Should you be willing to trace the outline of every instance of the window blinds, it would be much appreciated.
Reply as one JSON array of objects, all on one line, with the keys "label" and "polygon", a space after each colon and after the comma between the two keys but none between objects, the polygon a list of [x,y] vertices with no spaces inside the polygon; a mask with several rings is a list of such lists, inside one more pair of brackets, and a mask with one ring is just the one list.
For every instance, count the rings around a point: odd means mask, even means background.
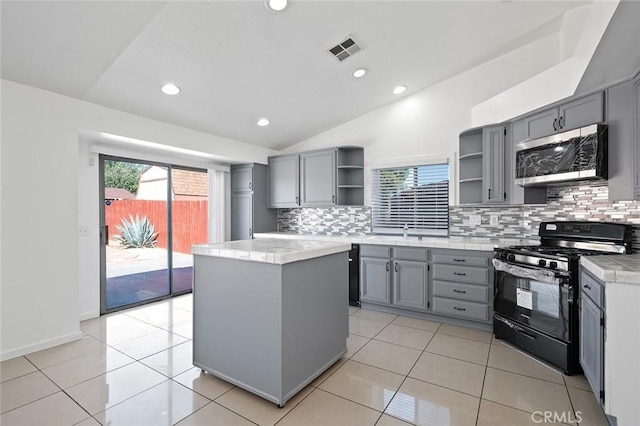
[{"label": "window blinds", "polygon": [[449,167],[447,163],[418,166],[372,169],[372,209],[373,231],[379,233],[402,233],[405,223],[412,234],[422,234],[446,235],[448,231]]}]

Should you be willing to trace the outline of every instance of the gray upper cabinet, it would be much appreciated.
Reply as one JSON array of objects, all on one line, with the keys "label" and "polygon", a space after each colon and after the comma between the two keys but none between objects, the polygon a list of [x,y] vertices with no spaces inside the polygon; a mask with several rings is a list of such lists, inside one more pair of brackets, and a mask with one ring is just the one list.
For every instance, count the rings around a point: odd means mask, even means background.
[{"label": "gray upper cabinet", "polygon": [[300,204],[304,207],[319,207],[337,204],[336,167],[336,159],[337,153],[335,149],[323,151],[317,151],[300,154]]},{"label": "gray upper cabinet", "polygon": [[604,101],[603,92],[601,91],[587,96],[576,99],[535,113],[524,118],[525,128],[525,139],[533,139],[551,135],[555,133],[562,132],[590,124],[599,123],[604,121]]},{"label": "gray upper cabinet", "polygon": [[550,135],[557,132],[557,128],[558,108],[552,108],[537,113],[525,118],[525,139],[533,139]]},{"label": "gray upper cabinet", "polygon": [[609,199],[615,201],[640,200],[640,73],[635,79],[623,82],[609,88],[607,99],[608,148],[608,165]]},{"label": "gray upper cabinet", "polygon": [[503,203],[506,197],[505,190],[505,139],[504,141],[505,129],[502,125],[483,128],[483,186],[483,203]]},{"label": "gray upper cabinet", "polygon": [[350,146],[305,152],[299,154],[269,157],[270,186],[271,200],[270,204],[272,208],[300,207],[329,207],[337,205],[364,205],[364,153],[363,148]]},{"label": "gray upper cabinet", "polygon": [[604,92],[600,91],[564,104],[559,106],[559,114],[558,121],[559,131],[565,131],[596,123],[600,123],[604,121]]},{"label": "gray upper cabinet", "polygon": [[271,232],[277,230],[277,223],[276,210],[270,209],[268,204],[267,171],[267,166],[260,164],[231,165],[231,240],[252,239],[255,232]]},{"label": "gray upper cabinet", "polygon": [[296,207],[300,205],[299,188],[299,159],[299,155],[290,155],[271,157],[268,158],[270,193],[270,206],[274,208],[289,207]]},{"label": "gray upper cabinet", "polygon": [[253,167],[249,165],[244,165],[241,167],[234,167],[231,174],[231,186],[233,189],[233,191],[253,191],[253,182],[252,184],[253,176]]}]

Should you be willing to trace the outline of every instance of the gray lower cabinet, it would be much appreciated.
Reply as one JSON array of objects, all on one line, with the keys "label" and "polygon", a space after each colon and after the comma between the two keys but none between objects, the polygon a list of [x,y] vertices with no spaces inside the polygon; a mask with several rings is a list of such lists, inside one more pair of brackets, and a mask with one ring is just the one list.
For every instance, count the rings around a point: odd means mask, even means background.
[{"label": "gray lower cabinet", "polygon": [[308,152],[300,154],[300,204],[304,207],[321,207],[329,205],[335,205],[337,201],[336,166],[336,162],[337,152],[335,148],[329,150]]},{"label": "gray lower cabinet", "polygon": [[492,306],[493,270],[490,263],[493,253],[489,252],[445,249],[433,249],[432,254],[431,277],[432,289],[432,312],[436,314],[456,317],[464,319],[488,323],[492,322]]},{"label": "gray lower cabinet", "polygon": [[426,310],[428,306],[427,296],[428,268],[428,263],[422,262],[396,259],[394,262],[393,291],[393,304],[397,306],[421,310]]},{"label": "gray lower cabinet", "polygon": [[604,348],[605,316],[603,299],[604,295],[604,284],[587,272],[582,270],[580,278],[581,295],[580,318],[580,361],[584,374],[600,404],[604,405]]},{"label": "gray lower cabinet", "polygon": [[389,271],[390,265],[390,259],[386,258],[369,258],[360,256],[360,287],[361,291],[360,296],[361,301],[376,303],[391,304],[390,283],[390,275]]},{"label": "gray lower cabinet", "polygon": [[361,245],[360,270],[360,301],[414,310],[426,311],[429,307],[428,294],[428,250],[421,248],[394,248],[387,246]]},{"label": "gray lower cabinet", "polygon": [[299,180],[300,172],[300,157],[297,155],[288,155],[272,157],[268,157],[269,179],[270,203],[271,208],[296,207],[300,206]]},{"label": "gray lower cabinet", "polygon": [[343,356],[347,351],[346,343],[349,332],[347,303],[348,295],[348,256],[347,251],[284,264],[275,264],[203,255],[194,255],[193,324],[193,364],[226,381],[282,406]]},{"label": "gray lower cabinet", "polygon": [[595,123],[600,123],[604,121],[604,93],[601,91],[569,101],[535,113],[524,118],[525,130],[525,139],[533,139],[551,135],[557,133]]},{"label": "gray lower cabinet", "polygon": [[268,197],[267,166],[260,164],[231,165],[231,240],[252,239],[255,232],[271,232],[277,230],[277,211],[269,208]]},{"label": "gray lower cabinet", "polygon": [[431,313],[490,325],[492,320],[493,269],[491,265],[492,252],[449,249],[429,249],[413,247],[395,247],[372,245],[361,245],[360,272],[361,302],[421,312],[428,318]]}]

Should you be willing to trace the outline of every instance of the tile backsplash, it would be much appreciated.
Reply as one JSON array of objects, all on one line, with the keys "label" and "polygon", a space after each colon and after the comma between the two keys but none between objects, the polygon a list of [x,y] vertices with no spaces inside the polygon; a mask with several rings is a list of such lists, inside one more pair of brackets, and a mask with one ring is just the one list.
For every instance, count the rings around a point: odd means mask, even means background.
[{"label": "tile backsplash", "polygon": [[289,232],[306,233],[322,235],[362,235],[371,233],[371,208],[368,206],[346,206],[342,207],[320,208],[302,208],[278,209],[278,231],[283,232]]},{"label": "tile backsplash", "polygon": [[[634,237],[633,246],[640,248],[640,202],[632,201],[608,202],[608,187],[606,182],[566,187],[549,188],[547,192],[547,204],[543,205],[508,206],[450,206],[450,219],[449,236],[464,236],[516,238],[536,238],[540,222],[559,220],[602,221],[628,223],[633,225]],[[470,225],[470,215],[481,215],[482,221],[480,225]],[[489,225],[491,215],[496,215],[498,219],[498,225]]]},{"label": "tile backsplash", "polygon": [[[540,222],[554,220],[580,220],[631,223],[634,227],[634,247],[640,250],[640,202],[632,201],[609,202],[607,182],[573,186],[549,188],[547,192],[548,203],[544,205],[502,206],[475,205],[471,206],[450,206],[449,236],[454,237],[509,238],[522,239],[536,238]],[[346,207],[279,209],[278,214],[278,230],[282,232],[291,232],[330,235],[359,235],[371,233],[371,208],[367,206],[344,206]],[[470,225],[471,215],[480,215],[481,225]],[[490,225],[491,216],[497,216],[497,225]]]}]

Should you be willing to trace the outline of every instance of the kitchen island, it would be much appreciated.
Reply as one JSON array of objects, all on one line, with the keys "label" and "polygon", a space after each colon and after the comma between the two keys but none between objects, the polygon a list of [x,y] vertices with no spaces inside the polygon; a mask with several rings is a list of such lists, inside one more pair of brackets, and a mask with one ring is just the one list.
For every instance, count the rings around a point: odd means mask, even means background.
[{"label": "kitchen island", "polygon": [[192,246],[194,261],[193,312],[193,359],[194,365],[216,376],[281,406],[345,354],[348,331],[348,243],[261,239]]}]

